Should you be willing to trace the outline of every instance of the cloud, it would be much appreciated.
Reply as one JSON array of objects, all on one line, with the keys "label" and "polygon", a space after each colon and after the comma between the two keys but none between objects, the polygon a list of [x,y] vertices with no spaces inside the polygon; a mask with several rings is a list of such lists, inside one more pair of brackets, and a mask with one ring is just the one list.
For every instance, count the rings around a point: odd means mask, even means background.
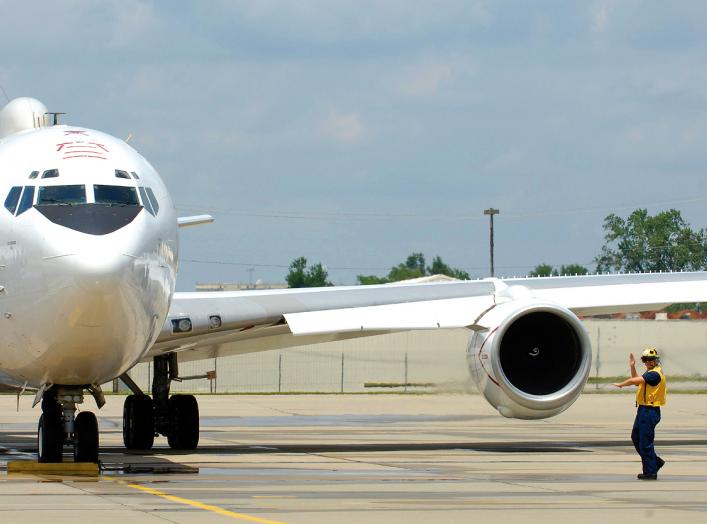
[{"label": "cloud", "polygon": [[366,130],[358,114],[354,112],[348,113],[341,113],[335,108],[330,108],[328,114],[320,123],[320,128],[324,135],[334,139],[338,142],[346,144],[352,144],[360,142],[366,134]]},{"label": "cloud", "polygon": [[116,47],[120,47],[129,46],[142,39],[150,33],[155,33],[159,24],[158,19],[151,4],[141,0],[123,0],[110,6],[111,12],[111,36],[109,40],[109,44]]},{"label": "cloud", "polygon": [[428,96],[438,94],[442,87],[449,82],[452,76],[452,71],[449,65],[445,63],[428,63],[421,65],[415,66],[409,69],[403,74],[403,78],[401,82],[401,91],[407,95],[416,96]]},{"label": "cloud", "polygon": [[500,155],[493,158],[485,164],[485,168],[491,171],[499,171],[516,170],[520,168],[528,162],[528,158],[525,152],[517,150],[510,150],[504,152]]},{"label": "cloud", "polygon": [[609,19],[610,13],[608,5],[604,3],[599,3],[594,6],[592,14],[592,30],[599,33],[603,33],[607,30],[609,23]]}]

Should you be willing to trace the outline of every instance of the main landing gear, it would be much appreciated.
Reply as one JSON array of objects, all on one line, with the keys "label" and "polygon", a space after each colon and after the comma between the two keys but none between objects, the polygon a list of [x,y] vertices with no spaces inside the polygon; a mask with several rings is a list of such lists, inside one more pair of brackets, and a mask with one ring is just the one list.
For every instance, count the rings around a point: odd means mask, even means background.
[{"label": "main landing gear", "polygon": [[152,448],[155,436],[166,435],[170,448],[181,450],[191,450],[197,447],[199,439],[199,415],[198,404],[194,395],[169,395],[171,380],[179,380],[177,360],[177,355],[173,353],[154,358],[154,371],[152,387],[152,398],[144,394],[136,384],[126,375],[120,377],[134,394],[126,397],[123,413],[123,439],[126,448],[132,450],[148,450]]},{"label": "main landing gear", "polygon": [[[73,447],[74,457],[74,462],[98,462],[99,439],[98,426],[96,416],[91,412],[85,411],[75,415],[76,405],[83,402],[83,386],[53,386],[42,392],[42,414],[39,420],[37,436],[38,446],[38,461],[44,463],[51,463],[62,462],[63,454],[63,449],[65,445]],[[102,393],[98,387],[92,386],[88,388],[95,397],[99,408],[105,403]]]}]

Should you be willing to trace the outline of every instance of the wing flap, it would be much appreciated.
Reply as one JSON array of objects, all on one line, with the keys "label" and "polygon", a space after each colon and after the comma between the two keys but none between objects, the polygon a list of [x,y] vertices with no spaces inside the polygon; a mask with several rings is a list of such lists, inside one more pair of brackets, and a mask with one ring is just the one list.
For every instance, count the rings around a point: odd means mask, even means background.
[{"label": "wing flap", "polygon": [[469,327],[474,325],[477,318],[485,311],[494,305],[493,297],[489,296],[472,297],[394,304],[285,314],[284,316],[293,334],[298,336],[338,332],[345,333],[349,332],[410,330],[415,329],[431,329]]}]

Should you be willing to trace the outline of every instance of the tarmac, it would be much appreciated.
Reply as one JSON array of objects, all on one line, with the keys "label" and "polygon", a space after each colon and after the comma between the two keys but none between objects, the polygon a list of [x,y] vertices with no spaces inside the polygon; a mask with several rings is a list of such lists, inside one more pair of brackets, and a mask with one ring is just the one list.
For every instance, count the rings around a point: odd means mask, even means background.
[{"label": "tarmac", "polygon": [[[707,404],[703,395],[671,394],[657,430],[656,450],[667,461],[658,481],[637,481],[641,465],[629,439],[635,408],[630,394],[585,394],[568,411],[550,420],[528,421],[503,419],[478,395],[425,394],[421,395],[224,395],[199,397],[202,430],[199,450],[192,453],[171,452],[161,437],[150,454],[127,453],[122,447],[122,396],[109,396],[107,404],[98,414],[101,431],[101,473],[98,477],[43,473],[7,473],[8,461],[33,461],[38,409],[30,409],[31,397],[23,396],[17,413],[15,396],[0,396],[0,522],[202,523],[223,522],[289,523],[293,524],[515,522],[610,523],[646,518],[685,523],[707,521]],[[84,409],[96,409],[90,398]]]}]

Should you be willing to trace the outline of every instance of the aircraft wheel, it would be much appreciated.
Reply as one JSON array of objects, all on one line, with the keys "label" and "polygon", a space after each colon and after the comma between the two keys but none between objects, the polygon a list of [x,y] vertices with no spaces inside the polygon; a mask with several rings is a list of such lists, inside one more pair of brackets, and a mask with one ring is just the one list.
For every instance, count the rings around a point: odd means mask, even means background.
[{"label": "aircraft wheel", "polygon": [[57,463],[62,462],[62,458],[64,438],[64,431],[61,416],[59,410],[49,410],[40,416],[37,435],[38,445],[38,461],[41,463]]},{"label": "aircraft wheel", "polygon": [[148,395],[130,395],[125,398],[123,417],[123,436],[124,444],[127,449],[138,450],[148,450],[152,448],[155,434],[154,421],[153,401]]},{"label": "aircraft wheel", "polygon": [[81,412],[76,416],[74,424],[74,435],[75,439],[74,446],[74,462],[90,462],[94,463],[98,462],[99,438],[98,425],[96,417],[92,412]]},{"label": "aircraft wheel", "polygon": [[168,435],[168,440],[169,446],[173,449],[191,450],[197,447],[199,439],[199,413],[197,399],[192,395],[174,395],[169,398],[169,409],[170,431]]}]

